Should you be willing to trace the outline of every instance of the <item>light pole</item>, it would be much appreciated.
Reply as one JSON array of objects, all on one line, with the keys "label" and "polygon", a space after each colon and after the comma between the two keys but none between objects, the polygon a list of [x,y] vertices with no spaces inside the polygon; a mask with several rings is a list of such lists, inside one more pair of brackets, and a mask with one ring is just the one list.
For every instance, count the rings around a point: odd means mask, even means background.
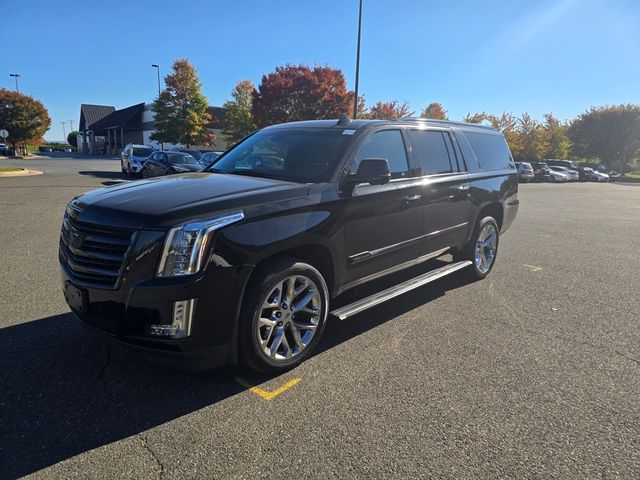
[{"label": "light pole", "polygon": [[[160,76],[159,69],[159,65],[155,64],[150,65],[157,70],[157,75],[158,95],[158,100],[160,99],[161,91]],[[164,146],[162,140],[161,143],[161,150],[164,150]]]},{"label": "light pole", "polygon": [[67,141],[66,133],[65,128],[66,121],[62,121],[64,122],[61,122],[63,127],[63,143],[66,143]]},{"label": "light pole", "polygon": [[16,92],[19,92],[18,81],[19,76],[20,78],[20,74],[16,73],[12,73],[11,72],[10,77],[14,77],[15,79],[16,88]]},{"label": "light pole", "polygon": [[358,97],[359,75],[360,56],[361,36],[362,10],[362,0],[360,0],[359,3],[358,29],[357,48],[356,68],[355,81],[355,94],[354,105],[353,118],[356,119],[357,117],[358,105],[359,101]]},{"label": "light pole", "polygon": [[73,129],[73,120],[69,120],[68,122],[70,123],[70,130],[72,133]]}]

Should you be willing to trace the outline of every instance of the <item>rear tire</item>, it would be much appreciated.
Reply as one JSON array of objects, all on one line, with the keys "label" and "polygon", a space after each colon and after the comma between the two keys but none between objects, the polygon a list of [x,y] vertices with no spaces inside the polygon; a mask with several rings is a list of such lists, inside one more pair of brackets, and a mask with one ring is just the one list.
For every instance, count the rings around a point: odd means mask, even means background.
[{"label": "rear tire", "polygon": [[485,278],[491,271],[498,253],[499,237],[499,229],[496,221],[492,216],[487,216],[478,221],[476,226],[470,243],[462,250],[454,254],[454,261],[461,261],[468,260],[472,262],[471,266],[463,270],[469,279],[478,280]]},{"label": "rear tire", "polygon": [[326,283],[319,271],[312,266],[288,257],[282,257],[268,262],[254,273],[246,292],[239,320],[239,358],[242,363],[255,370],[265,373],[281,373],[297,366],[314,352],[322,337],[328,316],[329,302],[329,295]]}]

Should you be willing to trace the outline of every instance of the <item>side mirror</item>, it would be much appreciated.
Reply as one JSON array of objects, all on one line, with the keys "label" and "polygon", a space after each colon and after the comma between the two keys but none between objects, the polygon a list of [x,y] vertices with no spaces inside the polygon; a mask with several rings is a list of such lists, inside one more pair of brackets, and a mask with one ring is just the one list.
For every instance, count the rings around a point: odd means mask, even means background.
[{"label": "side mirror", "polygon": [[364,183],[368,183],[372,185],[383,185],[389,182],[391,178],[390,168],[387,159],[375,158],[361,160],[356,173],[348,176],[346,182],[351,190],[358,184]]}]

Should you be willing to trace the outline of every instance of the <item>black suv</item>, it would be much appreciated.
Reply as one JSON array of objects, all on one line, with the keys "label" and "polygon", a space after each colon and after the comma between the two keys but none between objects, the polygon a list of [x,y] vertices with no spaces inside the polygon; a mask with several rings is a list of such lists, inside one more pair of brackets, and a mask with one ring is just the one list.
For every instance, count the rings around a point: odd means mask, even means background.
[{"label": "black suv", "polygon": [[[59,252],[65,297],[73,312],[83,321],[111,337],[173,361],[206,368],[240,361],[263,372],[289,369],[310,355],[319,343],[329,315],[343,320],[400,294],[460,269],[477,280],[486,276],[495,264],[499,235],[511,225],[518,208],[518,178],[508,146],[500,133],[484,126],[425,120],[370,121],[342,119],[338,121],[309,121],[270,126],[254,133],[226,152],[204,171],[135,182],[89,192],[73,199],[67,207],[62,226]],[[450,252],[454,261],[370,296],[332,310],[333,299],[350,288]]]}]

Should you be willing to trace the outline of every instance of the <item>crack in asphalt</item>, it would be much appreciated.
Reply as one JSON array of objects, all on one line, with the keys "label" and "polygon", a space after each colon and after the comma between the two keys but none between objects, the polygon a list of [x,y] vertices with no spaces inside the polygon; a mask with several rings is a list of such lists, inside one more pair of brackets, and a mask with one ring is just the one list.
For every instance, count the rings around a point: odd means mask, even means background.
[{"label": "crack in asphalt", "polygon": [[158,474],[158,478],[162,478],[164,471],[164,465],[154,451],[150,447],[147,442],[147,440],[141,433],[138,436],[143,447],[150,455],[154,461],[156,465],[156,473]]}]

